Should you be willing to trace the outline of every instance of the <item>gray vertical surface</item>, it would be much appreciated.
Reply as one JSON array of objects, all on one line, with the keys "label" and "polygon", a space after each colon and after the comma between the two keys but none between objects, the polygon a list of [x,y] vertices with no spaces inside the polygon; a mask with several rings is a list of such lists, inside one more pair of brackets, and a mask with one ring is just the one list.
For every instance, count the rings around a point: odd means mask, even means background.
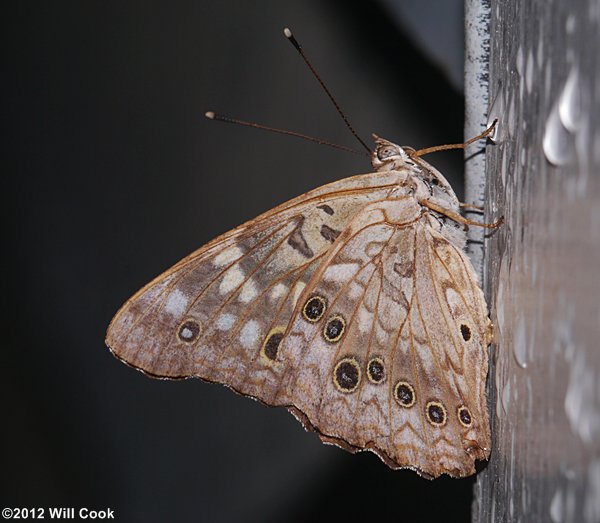
[{"label": "gray vertical surface", "polygon": [[[486,126],[488,102],[489,54],[489,23],[490,13],[489,0],[466,0],[465,5],[465,59],[464,63],[465,75],[464,87],[465,91],[465,140],[472,138],[482,132]],[[465,150],[465,202],[484,207],[485,181],[485,157],[482,150],[482,141],[473,144]],[[476,272],[481,278],[483,266],[484,246],[484,230],[477,227],[471,227],[468,231],[468,238],[467,251],[473,263]],[[466,210],[465,215],[472,219],[478,219],[477,213]]]},{"label": "gray vertical surface", "polygon": [[494,416],[494,449],[488,467],[478,476],[474,521],[600,522],[600,356],[600,307],[598,298],[600,289],[600,132],[596,129],[600,113],[600,26],[600,3],[588,0],[496,2],[491,11],[490,114],[501,119],[496,146],[487,146],[487,203],[493,215],[505,215],[505,225],[486,242],[486,290],[491,299],[492,318],[496,328],[497,345],[493,349],[491,376],[491,406]]}]

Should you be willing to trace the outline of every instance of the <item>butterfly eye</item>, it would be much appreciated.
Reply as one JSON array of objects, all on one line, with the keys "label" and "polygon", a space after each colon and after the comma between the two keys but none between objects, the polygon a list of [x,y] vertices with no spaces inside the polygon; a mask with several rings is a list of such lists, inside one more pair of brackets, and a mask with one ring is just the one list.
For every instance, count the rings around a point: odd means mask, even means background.
[{"label": "butterfly eye", "polygon": [[385,377],[385,371],[383,362],[381,358],[374,358],[369,361],[367,368],[367,374],[368,378],[372,383],[377,384],[382,383]]},{"label": "butterfly eye", "polygon": [[414,388],[410,384],[406,382],[401,381],[396,384],[394,391],[394,397],[402,407],[409,408],[413,406],[416,402],[416,398]]},{"label": "butterfly eye", "polygon": [[462,406],[457,410],[459,422],[465,427],[467,428],[471,426],[472,422],[472,417],[470,412],[468,408],[464,406]]},{"label": "butterfly eye", "polygon": [[361,373],[360,368],[357,362],[354,358],[344,358],[335,367],[333,375],[333,380],[336,387],[340,392],[349,393],[355,391],[359,384],[361,379]]},{"label": "butterfly eye", "polygon": [[388,159],[394,156],[398,156],[399,154],[398,148],[390,145],[383,145],[377,149],[377,156],[379,160],[383,161]]},{"label": "butterfly eye", "polygon": [[440,427],[445,425],[447,416],[445,407],[441,403],[434,401],[430,401],[426,406],[426,415],[429,422],[436,427]]},{"label": "butterfly eye", "polygon": [[331,343],[334,343],[340,340],[343,335],[345,328],[345,321],[343,317],[339,315],[337,315],[330,318],[327,322],[324,328],[323,334],[326,340]]},{"label": "butterfly eye", "polygon": [[200,331],[200,326],[196,321],[192,320],[186,320],[180,327],[178,331],[178,337],[182,342],[190,343],[194,341],[198,338]]},{"label": "butterfly eye", "polygon": [[464,341],[469,341],[471,338],[471,330],[469,326],[465,324],[461,324],[460,327],[461,334]]},{"label": "butterfly eye", "polygon": [[326,308],[326,300],[322,297],[317,295],[308,299],[303,308],[302,312],[305,319],[312,323],[315,323],[319,321],[325,312]]}]

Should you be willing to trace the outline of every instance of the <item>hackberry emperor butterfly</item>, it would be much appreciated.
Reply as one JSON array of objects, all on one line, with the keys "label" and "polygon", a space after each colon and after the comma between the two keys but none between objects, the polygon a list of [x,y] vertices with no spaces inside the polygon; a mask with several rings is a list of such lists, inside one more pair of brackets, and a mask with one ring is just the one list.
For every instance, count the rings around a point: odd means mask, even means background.
[{"label": "hackberry emperor butterfly", "polygon": [[469,261],[462,249],[465,242],[457,198],[442,174],[411,151],[379,138],[371,161],[377,172],[344,179],[304,194],[219,237],[175,265],[129,299],[113,319],[105,341],[118,358],[152,376],[167,378],[196,377],[223,384],[268,404],[286,406],[308,429],[315,430],[323,440],[353,451],[372,450],[392,468],[410,467],[431,478],[444,473],[459,477],[474,473],[474,460],[488,458],[491,445],[485,391],[490,324],[483,295]]},{"label": "hackberry emperor butterfly", "polygon": [[430,479],[445,473],[459,478],[474,473],[475,460],[488,458],[491,445],[485,390],[487,350],[491,335],[486,303],[469,260],[464,253],[464,224],[474,223],[460,216],[458,199],[444,177],[420,157],[424,154],[377,137],[371,159],[375,172],[344,179],[306,193],[211,241],[147,285],[125,303],[110,324],[105,341],[117,358],[152,376],[172,379],[194,377],[220,383],[270,405],[286,407],[309,430],[316,431],[323,442],[336,444],[350,451],[372,450],[391,468],[411,468]]}]

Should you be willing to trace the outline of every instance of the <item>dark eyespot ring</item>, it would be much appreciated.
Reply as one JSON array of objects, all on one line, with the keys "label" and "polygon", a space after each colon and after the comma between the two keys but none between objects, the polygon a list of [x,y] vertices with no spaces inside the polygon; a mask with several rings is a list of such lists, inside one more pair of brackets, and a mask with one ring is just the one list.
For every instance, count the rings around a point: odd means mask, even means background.
[{"label": "dark eyespot ring", "polygon": [[279,326],[272,329],[267,336],[263,344],[262,350],[262,354],[269,360],[273,362],[277,361],[279,346],[283,338],[285,331],[285,327]]},{"label": "dark eyespot ring", "polygon": [[467,342],[471,339],[472,335],[470,327],[466,324],[465,325],[464,323],[460,325],[460,329],[463,340]]},{"label": "dark eyespot ring", "polygon": [[369,381],[375,384],[379,384],[383,382],[385,378],[385,369],[384,364],[382,358],[376,357],[370,360],[367,365],[367,374]]},{"label": "dark eyespot ring", "polygon": [[427,403],[425,410],[427,419],[433,426],[440,427],[446,424],[447,419],[447,415],[446,410],[442,403],[435,401],[431,401]]},{"label": "dark eyespot ring", "polygon": [[328,319],[324,327],[323,331],[323,335],[326,341],[331,343],[335,343],[339,341],[342,337],[344,333],[345,329],[346,323],[344,319],[341,315],[334,315]]},{"label": "dark eyespot ring", "polygon": [[334,368],[333,377],[334,384],[340,392],[349,393],[354,392],[360,383],[361,379],[361,371],[358,362],[351,357],[341,359]]},{"label": "dark eyespot ring", "polygon": [[395,386],[394,391],[394,396],[396,400],[402,407],[409,408],[415,404],[416,400],[416,395],[413,387],[407,382],[403,381],[399,381]]},{"label": "dark eyespot ring", "polygon": [[461,424],[462,425],[467,428],[469,428],[472,424],[472,418],[471,414],[469,410],[466,406],[463,405],[458,408],[457,413],[458,419]]},{"label": "dark eyespot ring", "polygon": [[198,337],[200,333],[200,325],[194,320],[189,319],[182,323],[178,331],[178,338],[183,342],[187,343],[191,343],[195,341]]},{"label": "dark eyespot ring", "polygon": [[302,310],[303,315],[306,320],[312,323],[316,323],[321,319],[325,312],[327,307],[327,303],[324,297],[318,295],[314,295],[308,299],[304,306]]}]

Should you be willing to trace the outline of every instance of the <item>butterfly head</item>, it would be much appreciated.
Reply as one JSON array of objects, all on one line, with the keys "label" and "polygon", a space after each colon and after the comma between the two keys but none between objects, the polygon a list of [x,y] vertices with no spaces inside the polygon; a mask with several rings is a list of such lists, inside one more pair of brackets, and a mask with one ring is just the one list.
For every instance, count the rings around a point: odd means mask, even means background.
[{"label": "butterfly head", "polygon": [[425,199],[432,199],[448,208],[458,209],[458,200],[451,186],[444,176],[435,168],[415,154],[415,149],[407,146],[400,146],[373,134],[376,146],[371,156],[372,166],[378,171],[408,171],[407,176],[413,183],[415,196]]},{"label": "butterfly head", "polygon": [[373,134],[376,146],[371,155],[371,162],[375,170],[380,171],[384,171],[399,170],[413,167],[416,168],[417,164],[413,161],[409,155],[410,148],[404,148],[400,146]]}]

